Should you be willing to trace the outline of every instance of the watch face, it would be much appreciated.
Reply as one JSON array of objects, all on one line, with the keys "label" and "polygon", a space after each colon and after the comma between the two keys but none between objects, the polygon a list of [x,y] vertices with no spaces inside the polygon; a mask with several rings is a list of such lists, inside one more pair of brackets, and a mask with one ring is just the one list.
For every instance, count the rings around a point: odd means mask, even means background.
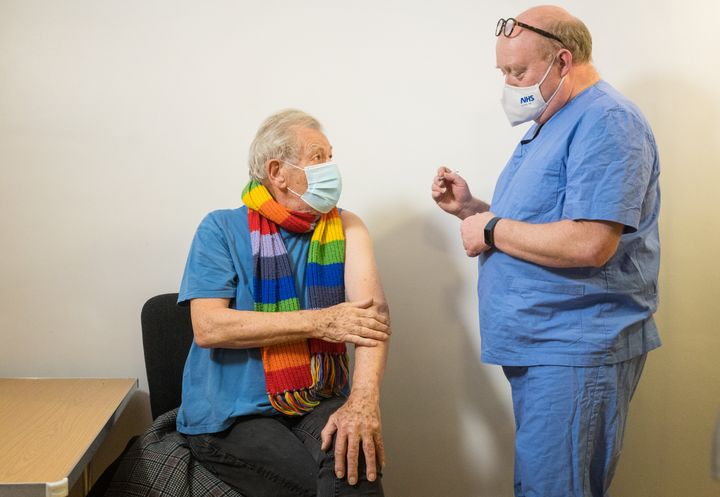
[{"label": "watch face", "polygon": [[494,245],[494,229],[497,223],[501,218],[499,217],[494,217],[487,223],[484,229],[484,236],[485,244],[491,247],[495,246]]}]

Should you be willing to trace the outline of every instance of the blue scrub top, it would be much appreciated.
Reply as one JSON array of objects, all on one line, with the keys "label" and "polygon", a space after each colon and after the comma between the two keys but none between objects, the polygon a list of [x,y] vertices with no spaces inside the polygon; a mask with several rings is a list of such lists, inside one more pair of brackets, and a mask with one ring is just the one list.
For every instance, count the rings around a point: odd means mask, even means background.
[{"label": "blue scrub top", "polygon": [[601,268],[588,267],[565,269],[548,268],[515,258],[493,249],[480,257],[478,286],[482,360],[488,363],[512,366],[550,365],[591,366],[621,362],[660,346],[659,336],[652,316],[657,307],[657,287],[659,264],[658,214],[660,205],[658,152],[651,129],[638,108],[604,81],[600,81],[574,98],[547,121],[533,140],[538,125],[533,125],[519,145],[498,179],[491,207],[496,216],[532,223],[549,223],[567,219],[612,221],[625,226],[616,254]]},{"label": "blue scrub top", "polygon": [[[268,402],[260,348],[239,349],[201,348],[193,341],[184,369],[182,391],[182,401],[177,418],[177,431],[187,434],[216,433],[229,427],[237,416],[256,414],[263,415],[275,415],[279,413]],[[247,206],[236,209],[214,211],[205,217],[196,231],[187,261],[179,293],[178,303],[185,306],[193,298],[231,298],[231,307],[240,310],[254,310],[252,286],[253,278],[252,253],[248,223]],[[305,270],[312,233],[293,233],[280,228],[280,233],[286,247],[294,274],[297,293],[302,308],[305,304]]]}]

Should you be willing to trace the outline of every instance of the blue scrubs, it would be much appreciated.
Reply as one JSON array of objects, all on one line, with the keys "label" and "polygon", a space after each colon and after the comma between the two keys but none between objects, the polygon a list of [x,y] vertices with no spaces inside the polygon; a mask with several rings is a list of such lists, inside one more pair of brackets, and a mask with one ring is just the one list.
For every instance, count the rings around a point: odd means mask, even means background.
[{"label": "blue scrubs", "polygon": [[[587,382],[578,382],[577,375],[591,375],[590,369],[573,372],[574,368],[594,368],[608,375],[611,368],[627,369],[661,344],[653,317],[656,308],[659,261],[658,217],[660,204],[658,154],[652,131],[638,108],[603,80],[583,91],[551,117],[538,132],[537,125],[532,126],[499,177],[490,208],[498,216],[531,223],[550,223],[568,219],[611,221],[625,226],[616,254],[603,266],[562,269],[540,266],[494,250],[480,256],[478,286],[482,361],[509,367],[533,368],[530,381],[511,381],[518,423],[529,412],[545,417],[542,430],[535,430],[530,442],[518,439],[516,459],[524,461],[519,478],[531,489],[517,496],[604,495],[601,488],[593,487],[593,493],[555,493],[536,482],[539,478],[560,478],[556,471],[575,474],[588,468],[579,463],[589,437],[606,436],[597,432],[579,434],[568,443],[569,419],[558,417],[544,403],[553,392],[578,404],[569,412],[580,413]],[[604,410],[596,416],[625,416],[634,383],[619,383],[615,394],[623,402],[600,402]],[[556,468],[540,463],[558,447],[566,448],[568,456],[560,462],[571,466]],[[566,374],[548,373],[555,366]],[[578,429],[594,429],[590,424]],[[584,488],[577,481],[573,488]]]},{"label": "blue scrubs", "polygon": [[642,372],[647,354],[612,365],[591,367],[542,366],[503,368],[512,388],[516,428],[515,493],[516,497],[606,497],[621,451],[629,404]]}]

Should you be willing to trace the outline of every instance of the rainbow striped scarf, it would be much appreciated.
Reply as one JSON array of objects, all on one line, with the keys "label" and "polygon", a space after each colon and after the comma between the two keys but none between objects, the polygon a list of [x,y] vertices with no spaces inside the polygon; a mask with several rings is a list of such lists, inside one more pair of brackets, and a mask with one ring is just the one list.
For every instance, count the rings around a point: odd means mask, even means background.
[{"label": "rainbow striped scarf", "polygon": [[[344,274],[345,242],[340,216],[337,208],[321,216],[316,223],[313,215],[290,211],[275,201],[265,187],[252,179],[243,190],[242,199],[247,207],[253,257],[253,294],[256,312],[281,312],[299,310],[300,306],[288,254],[277,227],[279,225],[288,231],[302,233],[313,231],[306,268],[307,308],[316,309],[328,307],[345,301]],[[262,347],[262,355],[267,391],[271,406],[285,415],[303,415],[319,404],[319,399],[341,394],[348,380],[348,357],[344,343],[330,343],[315,338],[299,342]]]}]

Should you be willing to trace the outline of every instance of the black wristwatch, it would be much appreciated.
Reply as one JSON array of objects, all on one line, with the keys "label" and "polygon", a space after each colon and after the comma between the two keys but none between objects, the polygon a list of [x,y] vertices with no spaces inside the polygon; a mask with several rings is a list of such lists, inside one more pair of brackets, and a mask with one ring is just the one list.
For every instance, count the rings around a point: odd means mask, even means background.
[{"label": "black wristwatch", "polygon": [[494,217],[487,223],[484,229],[484,240],[486,245],[494,249],[494,232],[497,222],[503,218],[499,217]]}]

